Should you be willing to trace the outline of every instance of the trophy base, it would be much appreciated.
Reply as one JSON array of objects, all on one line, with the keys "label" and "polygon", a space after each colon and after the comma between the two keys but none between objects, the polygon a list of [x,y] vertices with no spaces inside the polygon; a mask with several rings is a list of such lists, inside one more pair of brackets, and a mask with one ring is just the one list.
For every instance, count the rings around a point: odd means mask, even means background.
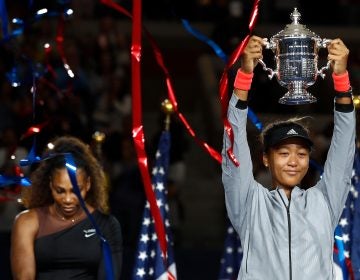
[{"label": "trophy base", "polygon": [[283,97],[279,99],[279,103],[281,104],[290,105],[297,105],[308,104],[317,102],[317,101],[316,97],[315,97],[308,92],[306,91],[302,92],[287,92]]}]

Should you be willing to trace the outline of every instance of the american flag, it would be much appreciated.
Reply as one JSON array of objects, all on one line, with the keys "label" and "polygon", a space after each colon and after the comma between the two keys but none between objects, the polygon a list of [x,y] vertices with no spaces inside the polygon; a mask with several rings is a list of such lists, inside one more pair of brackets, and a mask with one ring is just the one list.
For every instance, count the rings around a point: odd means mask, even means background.
[{"label": "american flag", "polygon": [[[360,199],[358,199],[360,194],[360,150],[357,148],[353,167],[352,182],[352,186],[337,228],[335,232],[334,259],[335,266],[336,280],[360,280]],[[228,224],[227,235],[224,243],[223,256],[221,260],[220,272],[218,279],[221,280],[230,280],[237,279],[237,277],[242,258],[242,251],[240,241],[238,235],[235,231],[230,223]]]},{"label": "american flag", "polygon": [[164,222],[167,242],[167,258],[165,259],[160,248],[157,235],[155,229],[154,220],[151,215],[149,202],[147,202],[144,210],[142,226],[140,232],[134,269],[133,272],[133,280],[165,280],[176,279],[176,267],[173,250],[173,242],[168,215],[169,207],[167,201],[167,192],[166,188],[167,182],[167,175],[169,163],[170,137],[170,133],[167,131],[163,131],[159,141],[154,167],[152,171],[152,184],[155,194],[158,206],[160,210],[162,218]]},{"label": "american flag", "polygon": [[345,280],[352,279],[360,280],[360,202],[359,198],[360,190],[360,150],[357,148],[353,167],[352,186],[337,228],[335,232],[335,241],[334,260],[336,265],[335,267],[337,272],[336,279],[341,279]]},{"label": "american flag", "polygon": [[221,264],[220,271],[218,279],[221,280],[236,280],[238,275],[243,254],[243,253],[239,236],[232,226],[228,219],[228,224],[227,231],[223,253],[221,260]]}]

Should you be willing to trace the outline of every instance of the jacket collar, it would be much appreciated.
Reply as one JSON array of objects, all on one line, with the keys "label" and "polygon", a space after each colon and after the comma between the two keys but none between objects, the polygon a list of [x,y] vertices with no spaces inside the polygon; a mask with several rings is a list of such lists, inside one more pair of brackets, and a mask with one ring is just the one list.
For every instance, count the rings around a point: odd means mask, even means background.
[{"label": "jacket collar", "polygon": [[[274,192],[281,196],[281,197],[287,205],[289,204],[289,200],[286,195],[285,191],[280,187],[278,187],[271,192]],[[302,195],[304,191],[304,190],[300,188],[297,186],[296,186],[292,189],[291,196],[291,200],[292,200]]]}]

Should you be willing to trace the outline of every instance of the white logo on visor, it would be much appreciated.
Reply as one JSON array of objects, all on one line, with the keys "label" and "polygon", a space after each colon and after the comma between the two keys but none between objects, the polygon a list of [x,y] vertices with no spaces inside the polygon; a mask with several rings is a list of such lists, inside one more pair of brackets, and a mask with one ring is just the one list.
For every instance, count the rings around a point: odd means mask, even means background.
[{"label": "white logo on visor", "polygon": [[298,134],[294,129],[290,129],[287,133],[287,135],[297,135]]},{"label": "white logo on visor", "polygon": [[88,238],[96,234],[96,230],[92,228],[93,229],[83,230],[84,234],[84,237],[87,238]]}]

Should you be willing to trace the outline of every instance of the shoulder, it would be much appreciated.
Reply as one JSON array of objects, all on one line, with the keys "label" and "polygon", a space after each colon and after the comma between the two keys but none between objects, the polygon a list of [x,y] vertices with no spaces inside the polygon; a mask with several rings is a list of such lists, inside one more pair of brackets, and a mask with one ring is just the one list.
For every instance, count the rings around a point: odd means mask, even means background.
[{"label": "shoulder", "polygon": [[31,233],[35,234],[38,230],[39,226],[39,220],[38,216],[37,211],[36,209],[31,209],[29,210],[25,210],[21,212],[15,217],[14,224],[13,229],[14,227],[14,231],[20,231],[23,233],[29,234]]},{"label": "shoulder", "polygon": [[93,215],[100,229],[104,234],[105,236],[115,238],[115,237],[121,241],[122,235],[120,223],[116,217],[110,214],[105,214],[97,210],[96,210]]},{"label": "shoulder", "polygon": [[18,214],[17,215],[15,218],[15,223],[31,223],[38,222],[38,216],[37,211],[34,207],[34,209],[26,210],[23,211]]},{"label": "shoulder", "polygon": [[104,225],[119,226],[120,228],[120,224],[116,217],[111,214],[107,214],[103,213],[98,210],[95,210],[93,215],[94,215],[95,218],[99,223],[100,224]]},{"label": "shoulder", "polygon": [[305,190],[303,190],[304,196],[305,194],[307,198],[311,197],[316,198],[317,201],[319,201],[319,199],[325,199],[324,194],[321,188],[317,185],[314,186],[309,188]]}]

